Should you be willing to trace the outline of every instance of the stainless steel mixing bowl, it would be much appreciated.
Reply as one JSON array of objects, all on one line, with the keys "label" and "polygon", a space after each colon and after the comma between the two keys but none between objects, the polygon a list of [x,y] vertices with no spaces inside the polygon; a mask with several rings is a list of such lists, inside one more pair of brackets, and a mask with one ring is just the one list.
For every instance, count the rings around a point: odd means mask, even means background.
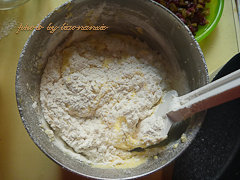
[{"label": "stainless steel mixing bowl", "polygon": [[[51,142],[46,134],[40,126],[41,122],[44,118],[41,110],[39,98],[39,89],[41,76],[47,61],[47,57],[52,53],[58,44],[62,42],[72,31],[64,31],[59,29],[51,34],[47,28],[50,23],[55,26],[60,26],[65,22],[71,25],[105,25],[109,27],[106,32],[114,32],[128,34],[147,42],[152,48],[158,51],[171,63],[173,62],[186,72],[191,91],[208,83],[207,69],[201,49],[191,33],[186,27],[175,15],[165,8],[155,2],[148,0],[85,0],[73,0],[62,5],[44,19],[41,24],[44,28],[40,30],[34,30],[32,34],[25,45],[19,60],[16,76],[16,97],[21,118],[29,134],[37,146],[50,158],[63,167],[73,172],[90,177],[97,178],[110,178],[108,179],[132,178],[146,175],[163,167],[175,159],[186,148],[193,139],[199,129],[205,113],[198,114],[192,118],[180,124],[171,130],[168,140],[164,142],[165,149],[159,155],[158,159],[151,158],[145,163],[135,168],[129,169],[107,169],[95,168],[85,164],[59,149],[55,144]],[[183,132],[187,135],[187,141],[182,144],[180,138]],[[178,148],[173,148],[174,143],[179,143]],[[179,88],[181,94],[187,93]],[[35,101],[37,103],[37,107],[32,106]]]}]

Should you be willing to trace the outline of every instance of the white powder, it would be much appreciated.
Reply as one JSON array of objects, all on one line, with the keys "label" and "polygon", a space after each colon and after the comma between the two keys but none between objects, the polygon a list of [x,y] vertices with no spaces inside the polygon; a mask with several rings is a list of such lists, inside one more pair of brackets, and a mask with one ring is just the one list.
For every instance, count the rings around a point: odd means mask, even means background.
[{"label": "white powder", "polygon": [[13,18],[9,18],[7,19],[1,24],[0,25],[0,40],[4,37],[8,35],[11,31],[17,24],[16,20]]},{"label": "white powder", "polygon": [[37,108],[37,102],[35,101],[32,105],[33,110],[34,109]]},{"label": "white powder", "polygon": [[129,36],[117,35],[118,34],[106,35],[101,34],[89,37],[83,41],[74,43],[67,47],[59,47],[54,54],[49,58],[41,80],[40,95],[41,104],[45,119],[54,132],[55,136],[60,138],[77,153],[85,156],[88,162],[94,163],[113,164],[111,165],[122,164],[127,160],[134,158],[140,159],[149,155],[134,153],[127,151],[137,147],[144,147],[160,141],[167,137],[162,137],[159,132],[164,128],[165,119],[159,118],[152,116],[156,107],[160,102],[162,97],[171,89],[168,82],[166,69],[165,65],[161,62],[162,57],[152,50],[144,43]]}]

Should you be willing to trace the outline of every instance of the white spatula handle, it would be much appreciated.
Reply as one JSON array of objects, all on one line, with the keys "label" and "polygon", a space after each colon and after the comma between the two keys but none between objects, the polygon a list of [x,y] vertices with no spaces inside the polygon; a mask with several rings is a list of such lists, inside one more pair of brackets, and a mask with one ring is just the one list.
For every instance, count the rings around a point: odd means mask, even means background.
[{"label": "white spatula handle", "polygon": [[[201,111],[218,105],[226,102],[240,97],[240,70],[238,70],[234,72],[215,81],[189,93],[181,97],[180,98],[181,107],[177,110],[171,111],[167,114],[173,121],[180,121],[192,116],[194,114]],[[240,106],[239,109],[240,111]]]}]

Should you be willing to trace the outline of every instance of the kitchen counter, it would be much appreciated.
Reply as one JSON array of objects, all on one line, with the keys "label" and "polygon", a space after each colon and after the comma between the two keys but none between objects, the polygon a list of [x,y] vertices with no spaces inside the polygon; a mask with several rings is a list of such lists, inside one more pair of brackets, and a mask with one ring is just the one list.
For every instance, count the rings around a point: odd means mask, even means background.
[{"label": "kitchen counter", "polygon": [[[15,75],[19,56],[25,43],[32,31],[23,31],[16,34],[17,28],[21,22],[24,25],[36,25],[50,12],[55,8],[63,3],[65,0],[31,0],[24,5],[8,11],[0,11],[0,180],[14,180],[18,179],[31,180],[47,180],[86,179],[84,178],[73,174],[64,170],[45,155],[38,148],[33,142],[27,133],[20,118],[17,107],[15,96]],[[239,52],[239,23],[237,15],[237,10],[233,0],[226,0],[222,17],[219,23],[213,32],[206,38],[200,44],[204,54],[210,74],[212,74],[225,64],[230,58]],[[161,179],[170,179],[173,164],[164,169],[141,179]]]}]

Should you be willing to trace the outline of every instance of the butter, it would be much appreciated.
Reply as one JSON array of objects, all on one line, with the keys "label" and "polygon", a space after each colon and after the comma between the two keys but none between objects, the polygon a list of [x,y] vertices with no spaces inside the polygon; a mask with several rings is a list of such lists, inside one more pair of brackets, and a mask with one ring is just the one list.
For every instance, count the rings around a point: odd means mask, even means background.
[{"label": "butter", "polygon": [[[135,138],[136,136],[136,134],[134,133],[132,134],[123,134],[119,135],[118,140],[118,141],[115,145],[114,143],[114,147],[124,150],[126,150],[128,151],[137,147],[141,147],[144,148],[145,146],[145,144],[141,141]],[[120,117],[119,117],[113,127],[116,132],[120,132],[122,129],[122,124],[125,123],[126,123],[126,117],[122,116]]]},{"label": "butter", "polygon": [[103,67],[104,67],[108,68],[110,63],[112,62],[112,59],[108,58],[107,58],[105,60],[104,58]]},{"label": "butter", "polygon": [[66,68],[70,66],[69,60],[70,58],[73,54],[74,50],[70,48],[66,48],[68,49],[64,49],[62,53],[62,60],[61,73],[63,73],[66,69]]},{"label": "butter", "polygon": [[139,71],[136,71],[136,74],[142,77],[144,76],[143,72]]},{"label": "butter", "polygon": [[147,161],[147,157],[142,158],[138,158],[132,157],[131,159],[127,159],[122,162],[118,164],[111,163],[105,164],[93,164],[92,167],[99,168],[112,168],[121,169],[134,168],[146,162]]}]

